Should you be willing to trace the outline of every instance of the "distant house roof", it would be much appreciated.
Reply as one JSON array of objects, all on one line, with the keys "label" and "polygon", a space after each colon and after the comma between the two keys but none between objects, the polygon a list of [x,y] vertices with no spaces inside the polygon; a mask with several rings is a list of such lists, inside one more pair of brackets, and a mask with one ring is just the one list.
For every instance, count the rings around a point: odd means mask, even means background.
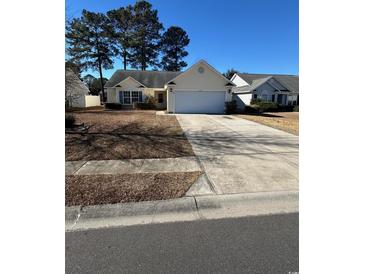
[{"label": "distant house roof", "polygon": [[81,95],[87,95],[89,94],[89,90],[85,84],[81,81],[73,71],[71,68],[66,68],[65,71],[65,91],[68,96]]},{"label": "distant house roof", "polygon": [[251,87],[249,90],[253,90],[252,86],[258,86],[262,84],[271,78],[273,78],[285,87],[290,91],[295,92],[299,92],[299,76],[295,75],[270,74],[255,74],[241,73],[237,73],[237,75],[247,82]]},{"label": "distant house roof", "polygon": [[113,87],[118,84],[122,81],[129,77],[131,77],[136,80],[142,84],[146,87],[151,88],[163,88],[165,84],[166,84],[182,72],[164,71],[150,71],[144,70],[146,71],[136,70],[117,70],[112,76],[109,81],[105,85],[105,87]]}]

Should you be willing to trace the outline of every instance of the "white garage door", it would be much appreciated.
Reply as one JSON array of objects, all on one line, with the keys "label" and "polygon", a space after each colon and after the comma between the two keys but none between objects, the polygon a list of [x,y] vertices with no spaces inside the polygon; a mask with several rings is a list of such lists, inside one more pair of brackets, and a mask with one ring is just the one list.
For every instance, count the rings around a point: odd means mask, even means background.
[{"label": "white garage door", "polygon": [[175,112],[178,113],[224,113],[225,105],[225,91],[175,91]]}]

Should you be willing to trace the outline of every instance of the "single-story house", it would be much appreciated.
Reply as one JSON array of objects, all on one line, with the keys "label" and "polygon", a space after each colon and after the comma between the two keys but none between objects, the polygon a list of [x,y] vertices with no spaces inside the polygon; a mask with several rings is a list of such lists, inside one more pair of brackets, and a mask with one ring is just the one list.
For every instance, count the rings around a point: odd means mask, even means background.
[{"label": "single-story house", "polygon": [[237,106],[239,109],[243,109],[245,105],[249,105],[252,99],[260,99],[269,102],[275,102],[282,106],[291,105],[299,105],[299,76],[295,75],[264,74],[263,74],[236,73],[232,76],[231,80],[235,85],[232,98],[237,101]]},{"label": "single-story house", "polygon": [[181,72],[161,71],[118,70],[117,70],[105,85],[107,97],[107,103],[115,103],[120,104],[125,108],[132,108],[134,102],[145,102],[148,97],[153,97],[157,108],[164,109],[171,113],[224,113],[225,109],[225,102],[232,100],[231,94],[234,84],[204,60],[200,60],[195,64],[185,71]]},{"label": "single-story house", "polygon": [[86,108],[84,107],[100,106],[100,97],[98,96],[89,95],[89,90],[85,84],[78,78],[71,68],[66,67],[65,72],[65,94],[66,106],[69,107]]}]

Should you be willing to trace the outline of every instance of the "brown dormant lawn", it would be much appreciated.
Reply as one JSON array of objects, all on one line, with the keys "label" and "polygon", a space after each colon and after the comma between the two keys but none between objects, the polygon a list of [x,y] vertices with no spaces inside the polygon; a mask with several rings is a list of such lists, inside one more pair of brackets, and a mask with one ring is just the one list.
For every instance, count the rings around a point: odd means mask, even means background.
[{"label": "brown dormant lawn", "polygon": [[262,124],[271,127],[290,133],[297,135],[299,135],[299,112],[279,112],[275,113],[265,113],[261,115],[252,115],[244,114],[235,115],[238,117],[242,118]]},{"label": "brown dormant lawn", "polygon": [[108,160],[127,159],[150,158],[171,158],[189,156],[194,155],[190,144],[186,138],[177,120],[174,116],[162,115],[156,115],[155,111],[105,111],[98,111],[72,112],[76,119],[76,123],[84,123],[90,126],[88,132],[80,134],[70,133],[65,135],[65,147],[66,161],[85,160]]},{"label": "brown dormant lawn", "polygon": [[108,204],[128,202],[134,202],[169,199],[182,197],[199,176],[202,172],[185,172],[181,173],[162,173],[158,174],[146,173],[133,174],[113,175],[78,175],[66,176],[65,193],[65,202],[66,206]]}]

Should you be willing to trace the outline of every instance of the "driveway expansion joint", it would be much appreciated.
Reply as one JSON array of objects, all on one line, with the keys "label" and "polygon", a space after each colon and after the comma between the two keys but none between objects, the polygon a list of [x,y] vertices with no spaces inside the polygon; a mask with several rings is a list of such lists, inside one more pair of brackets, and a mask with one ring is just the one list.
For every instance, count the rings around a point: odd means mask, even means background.
[{"label": "driveway expansion joint", "polygon": [[[180,172],[188,172],[201,171],[197,158],[193,156],[188,157],[168,158],[135,159],[117,160],[93,160],[87,161],[75,171],[71,172],[66,172],[66,175],[87,175],[110,174],[123,174],[146,173],[157,173]],[[76,162],[66,162],[66,167],[72,167],[73,169]]]}]

